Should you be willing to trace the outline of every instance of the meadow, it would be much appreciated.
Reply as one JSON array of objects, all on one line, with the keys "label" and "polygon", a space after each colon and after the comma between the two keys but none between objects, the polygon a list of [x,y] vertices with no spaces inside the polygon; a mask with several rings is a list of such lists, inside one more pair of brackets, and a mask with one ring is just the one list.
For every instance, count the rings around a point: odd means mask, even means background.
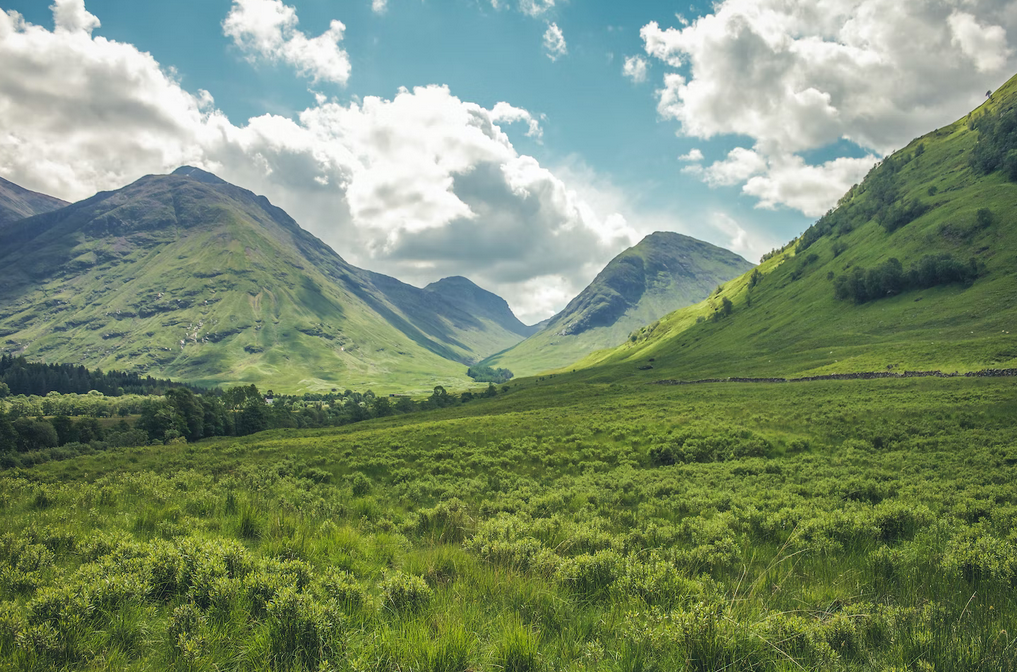
[{"label": "meadow", "polygon": [[280,430],[189,444],[125,448],[3,472],[0,484],[0,668],[16,670],[510,670],[1017,670],[1017,489],[1017,396],[1011,379],[925,379],[685,386],[565,384],[557,377],[514,385],[507,393],[448,409],[398,416],[327,430]]}]

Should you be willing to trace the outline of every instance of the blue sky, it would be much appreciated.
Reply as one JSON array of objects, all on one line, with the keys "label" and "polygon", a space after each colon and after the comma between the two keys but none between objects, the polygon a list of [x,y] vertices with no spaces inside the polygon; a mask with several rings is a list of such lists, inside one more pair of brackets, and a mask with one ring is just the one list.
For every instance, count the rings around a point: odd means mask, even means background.
[{"label": "blue sky", "polygon": [[[963,114],[1017,69],[1009,35],[1015,28],[1011,2],[907,1],[879,18],[886,0],[828,0],[818,13],[814,2],[728,0],[716,4],[590,0],[389,0],[382,12],[368,0],[183,0],[169,4],[114,0],[0,0],[9,28],[0,27],[0,60],[14,65],[0,80],[0,104],[8,95],[10,137],[0,137],[0,174],[26,186],[71,199],[124,184],[146,173],[172,170],[174,161],[198,163],[243,186],[267,195],[352,262],[418,284],[460,273],[505,296],[524,320],[536,321],[561,308],[612,256],[654,229],[677,230],[732,249],[751,259],[799,234],[884,153]],[[545,40],[553,26],[566,46],[551,59]],[[470,134],[477,113],[496,127],[482,138]],[[135,107],[141,111],[128,122],[102,124]],[[373,144],[404,133],[401,149]],[[293,20],[272,25],[257,21],[284,13]],[[91,111],[87,126],[76,121],[75,109]],[[385,173],[386,167],[407,168],[399,179]],[[95,152],[106,141],[120,151]]]}]

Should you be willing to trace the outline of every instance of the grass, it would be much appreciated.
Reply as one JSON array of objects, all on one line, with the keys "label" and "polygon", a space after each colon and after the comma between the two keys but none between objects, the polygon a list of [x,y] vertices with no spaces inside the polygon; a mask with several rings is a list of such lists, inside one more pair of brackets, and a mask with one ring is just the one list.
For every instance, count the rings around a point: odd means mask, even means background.
[{"label": "grass", "polygon": [[1017,670],[1014,540],[1017,400],[1007,379],[922,379],[683,387],[569,382],[559,377],[514,386],[511,393],[447,410],[378,420],[334,430],[278,430],[240,439],[116,450],[6,473],[0,480],[0,664],[7,668],[140,669],[607,670]]}]

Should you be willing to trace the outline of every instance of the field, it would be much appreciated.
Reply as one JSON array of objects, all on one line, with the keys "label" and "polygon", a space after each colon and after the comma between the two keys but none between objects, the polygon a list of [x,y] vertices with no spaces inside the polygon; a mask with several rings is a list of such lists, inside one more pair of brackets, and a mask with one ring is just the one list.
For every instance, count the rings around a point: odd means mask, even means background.
[{"label": "field", "polygon": [[506,394],[449,409],[381,419],[332,430],[279,430],[242,438],[117,450],[5,472],[0,480],[0,666],[5,669],[296,670],[662,670],[1017,670],[1017,431],[1017,397],[1012,379],[922,379],[680,387],[593,383],[556,377],[514,384]]}]

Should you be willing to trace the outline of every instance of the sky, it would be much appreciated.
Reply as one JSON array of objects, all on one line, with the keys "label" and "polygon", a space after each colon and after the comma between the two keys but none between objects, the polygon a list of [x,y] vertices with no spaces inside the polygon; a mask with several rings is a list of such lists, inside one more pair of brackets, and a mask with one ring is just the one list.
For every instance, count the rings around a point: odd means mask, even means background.
[{"label": "sky", "polygon": [[617,254],[655,230],[677,231],[731,249],[750,260],[794,238],[826,211],[881,158],[916,137],[962,117],[1017,71],[1017,0],[722,0],[716,3],[597,0],[180,0],[172,2],[97,0],[0,0],[0,175],[25,187],[73,201],[184,165],[195,165],[269,198],[352,263],[421,286],[445,276],[462,275],[505,298],[521,320],[532,324],[560,310]]}]

